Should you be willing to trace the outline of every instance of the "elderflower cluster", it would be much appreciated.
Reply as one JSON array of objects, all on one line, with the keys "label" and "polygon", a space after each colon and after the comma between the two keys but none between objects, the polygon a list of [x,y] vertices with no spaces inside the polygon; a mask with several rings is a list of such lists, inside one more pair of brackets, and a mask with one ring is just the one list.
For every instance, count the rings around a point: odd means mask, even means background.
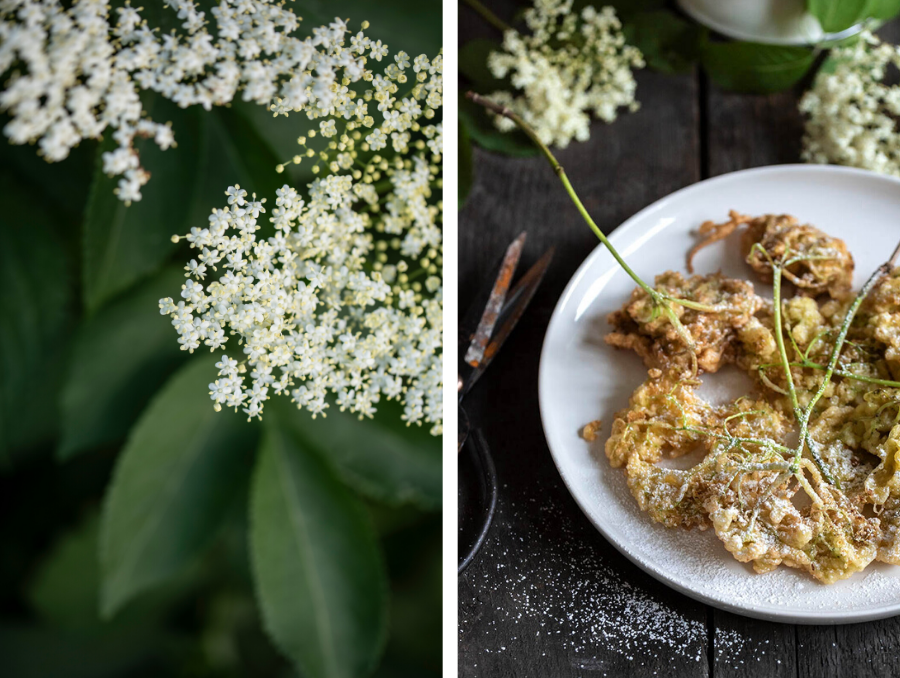
[{"label": "elderflower cluster", "polygon": [[822,70],[817,76],[813,86],[802,98],[799,105],[806,118],[802,156],[807,162],[840,164],[867,169],[900,177],[900,134],[897,127],[897,118],[900,113],[900,85],[884,83],[888,66],[900,67],[900,47],[883,43],[871,33],[864,33],[855,44],[833,50],[829,63],[834,67]]},{"label": "elderflower cluster", "polygon": [[160,0],[159,10],[177,13],[182,30],[164,34],[148,25],[140,10],[126,3],[112,11],[107,0],[0,0],[0,75],[12,69],[8,84],[0,96],[0,109],[12,115],[3,132],[15,143],[37,142],[40,153],[50,162],[62,160],[84,138],[97,138],[110,127],[118,148],[103,154],[103,170],[111,176],[121,176],[116,193],[125,202],[141,200],[141,188],[149,179],[133,143],[136,137],[152,139],[163,151],[175,143],[172,126],[148,119],[138,94],[143,90],[155,91],[181,107],[200,105],[206,109],[231,102],[240,89],[244,100],[269,106],[277,97],[280,110],[298,110],[311,105],[330,112],[336,105],[336,90],[342,82],[354,82],[362,78],[366,56],[380,61],[385,47],[358,34],[345,45],[348,28],[340,18],[302,39],[293,36],[301,20],[281,2],[270,0],[221,0],[211,8],[212,22],[193,0]]},{"label": "elderflower cluster", "polygon": [[[625,44],[620,23],[612,7],[605,7],[598,11],[589,5],[579,13],[572,14],[572,0],[537,0],[534,7],[525,11],[525,21],[531,32],[530,37],[509,29],[504,36],[503,51],[490,53],[487,66],[496,78],[509,78],[512,86],[521,93],[495,92],[490,98],[521,116],[535,131],[544,144],[566,147],[572,139],[583,141],[589,138],[590,113],[608,123],[616,119],[620,106],[634,112],[638,107],[635,97],[636,85],[631,69],[645,66],[639,49]],[[516,125],[506,117],[496,116],[495,123],[501,131],[512,131]]]},{"label": "elderflower cluster", "polygon": [[[237,186],[227,188],[227,207],[213,210],[206,228],[195,227],[184,237],[198,253],[189,263],[180,301],[160,299],[160,312],[170,316],[184,351],[229,349],[216,364],[219,372],[209,391],[215,406],[241,408],[250,418],[262,415],[266,399],[282,393],[314,415],[325,412],[332,400],[341,409],[371,417],[381,399],[401,399],[407,423],[429,423],[434,436],[442,432],[441,334],[442,330],[442,222],[441,183],[442,123],[433,121],[442,111],[442,56],[410,58],[402,51],[377,75],[367,68],[361,75],[367,89],[357,93],[346,80],[332,91],[331,105],[304,108],[309,119],[321,119],[318,133],[329,140],[325,151],[306,150],[289,162],[312,160],[317,177],[303,194],[287,184],[277,191],[273,207]],[[358,50],[376,50],[385,58],[387,48],[358,35]]]}]

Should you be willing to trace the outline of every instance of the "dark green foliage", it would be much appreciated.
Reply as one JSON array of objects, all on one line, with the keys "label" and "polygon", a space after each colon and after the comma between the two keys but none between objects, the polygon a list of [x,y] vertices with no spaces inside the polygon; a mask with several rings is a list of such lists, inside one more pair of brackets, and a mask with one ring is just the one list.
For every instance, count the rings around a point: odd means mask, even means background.
[{"label": "dark green foliage", "polygon": [[[261,448],[259,423],[247,423],[244,413],[215,412],[207,394],[217,357],[202,349],[192,357],[179,349],[177,334],[156,306],[160,297],[179,297],[189,250],[169,239],[206,225],[210,210],[225,205],[224,190],[233,183],[267,198],[273,208],[276,188],[288,182],[302,191],[313,177],[309,164],[291,165],[280,175],[274,168],[297,153],[296,138],[319,126],[302,114],[276,119],[257,105],[240,102],[208,112],[148,96],[144,106],[155,120],[172,121],[177,147],[162,152],[150,141],[137,141],[143,164],[152,174],[141,201],[126,207],[113,193],[118,180],[102,174],[100,155],[112,141],[85,143],[61,163],[47,164],[31,148],[0,144],[0,194],[7,208],[0,224],[0,532],[0,676],[54,678],[121,676],[285,677],[308,665],[307,675],[364,676],[383,664],[392,675],[436,676],[440,665],[440,581],[433,576],[440,548],[441,442],[422,429],[405,427],[390,403],[370,422],[336,412],[315,421],[290,407],[270,407],[282,419]],[[441,49],[441,3],[353,2],[337,10],[323,5],[296,8],[304,17],[301,33],[339,16],[372,23],[370,34],[412,55]],[[309,539],[303,542],[319,576],[327,579],[326,606],[331,628],[321,627],[321,609],[303,603],[320,590],[285,573],[277,556],[283,530],[297,553],[296,511],[278,513],[287,499],[300,501]],[[408,568],[385,567],[398,545],[424,536],[429,547],[407,549]],[[264,483],[283,482],[283,470],[303,492],[293,498],[268,492]],[[295,624],[316,634],[297,644]],[[171,14],[148,5],[150,19]],[[249,506],[253,507],[251,559]]]},{"label": "dark green foliage", "polygon": [[708,33],[704,27],[681,18],[670,10],[656,10],[637,14],[630,18],[623,28],[627,42],[641,50],[648,67],[664,73],[681,73],[689,71],[699,58]]},{"label": "dark green foliage", "polygon": [[789,88],[801,79],[810,69],[815,59],[815,54],[810,48],[772,45],[744,42],[720,42],[707,44],[703,50],[702,63],[709,76],[715,83],[728,90],[762,94],[776,92]]},{"label": "dark green foliage", "polygon": [[280,417],[269,417],[255,468],[250,501],[250,545],[258,598],[267,630],[284,653],[310,678],[347,678],[368,674],[381,652],[386,633],[386,581],[374,531],[361,503],[341,484],[321,458],[280,425]]}]

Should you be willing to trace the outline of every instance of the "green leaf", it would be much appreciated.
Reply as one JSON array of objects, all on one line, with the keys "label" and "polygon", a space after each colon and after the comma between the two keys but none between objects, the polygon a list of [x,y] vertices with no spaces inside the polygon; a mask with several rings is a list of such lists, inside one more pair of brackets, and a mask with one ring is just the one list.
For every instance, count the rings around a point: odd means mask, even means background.
[{"label": "green leaf", "polygon": [[343,481],[365,496],[394,505],[412,503],[423,508],[434,509],[440,507],[442,494],[442,458],[440,437],[431,436],[426,428],[407,426],[400,418],[402,407],[394,402],[379,402],[376,418],[359,420],[356,415],[330,407],[326,416],[314,418],[285,398],[276,398],[267,407],[277,412],[279,421],[294,435],[303,448],[315,451],[333,468]]},{"label": "green leaf", "polygon": [[458,124],[458,160],[459,164],[458,173],[458,194],[458,202],[460,209],[464,205],[470,191],[473,179],[473,167],[471,141],[464,125],[460,121]]},{"label": "green leaf", "polygon": [[83,524],[62,536],[51,552],[41,564],[28,591],[29,602],[42,619],[64,629],[82,633],[97,630],[102,626],[98,609],[99,571],[97,560],[99,521],[97,514],[92,514]]},{"label": "green leaf", "polygon": [[537,155],[539,150],[519,129],[512,132],[501,132],[494,125],[483,108],[466,99],[461,98],[459,104],[459,121],[464,126],[471,141],[478,144],[483,149],[497,152],[512,156],[527,157]]},{"label": "green leaf", "polygon": [[842,31],[855,25],[869,14],[869,6],[873,0],[807,0],[807,11],[817,18],[823,30],[827,33],[834,33]]},{"label": "green leaf", "polygon": [[459,64],[459,70],[479,92],[489,94],[493,91],[509,89],[509,84],[505,81],[497,78],[492,74],[487,65],[487,60],[490,53],[501,49],[501,45],[495,41],[483,39],[477,39],[465,43],[459,50],[458,56]]},{"label": "green leaf", "polygon": [[156,396],[136,424],[118,461],[105,499],[102,519],[100,556],[102,575],[101,613],[108,618],[137,593],[165,580],[183,569],[203,548],[212,536],[249,467],[250,453],[255,442],[256,428],[244,421],[242,416],[228,411],[216,413],[208,396],[208,384],[214,377],[213,359],[208,356],[189,363],[173,376]]},{"label": "green leaf", "polygon": [[164,586],[154,590],[151,595],[138,596],[111,624],[101,621],[99,607],[101,578],[98,558],[100,523],[99,512],[92,509],[80,523],[60,537],[41,561],[27,591],[27,597],[31,606],[43,621],[68,632],[76,633],[83,637],[90,635],[108,635],[126,626],[148,630],[157,625],[162,618],[185,599],[186,594],[196,589],[202,569],[198,567],[188,568],[183,574]]},{"label": "green leaf", "polygon": [[50,163],[36,154],[34,145],[13,145],[5,138],[0,145],[0,167],[5,167],[19,179],[44,194],[44,201],[49,201],[53,207],[63,213],[67,221],[73,226],[81,221],[84,214],[86,201],[89,191],[96,153],[97,143],[92,140],[85,140],[71,150],[68,157],[63,161]]},{"label": "green leaf", "polygon": [[170,635],[165,637],[160,631],[134,628],[119,628],[99,637],[85,637],[42,627],[5,622],[0,625],[0,667],[4,678],[119,678],[123,676],[144,675],[136,672],[148,666],[159,666],[161,660],[178,639]]},{"label": "green leaf", "polygon": [[303,18],[300,31],[308,35],[313,27],[328,24],[337,16],[349,20],[350,29],[355,33],[364,19],[372,24],[364,32],[372,39],[384,41],[391,48],[391,56],[402,49],[412,56],[425,53],[430,57],[435,56],[442,47],[443,12],[441,0],[421,0],[412,4],[406,0],[380,0],[376,3],[369,0],[341,0],[339,5],[323,0],[303,0],[298,12]]},{"label": "green leaf", "polygon": [[835,58],[832,53],[823,60],[817,72],[817,76],[820,74],[832,74],[836,71],[837,67],[840,62],[840,59]]},{"label": "green leaf", "polygon": [[[245,117],[230,109],[216,108],[201,117],[201,160],[198,169],[199,180],[196,186],[186,229],[195,225],[205,228],[212,208],[222,208],[225,204],[225,191],[231,185],[239,185],[250,193],[267,198],[269,203],[274,204],[276,189],[284,185],[286,177],[279,176],[275,168],[279,161],[269,145],[259,136],[254,127]],[[268,226],[268,219],[260,219],[261,224]],[[292,149],[286,154],[293,155]]]},{"label": "green leaf", "polygon": [[392,534],[382,541],[391,578],[391,631],[383,663],[393,662],[415,670],[406,675],[420,676],[433,674],[440,675],[441,653],[441,621],[432,611],[441,607],[443,555],[440,516],[435,515]]},{"label": "green leaf", "polygon": [[364,507],[335,477],[324,462],[273,423],[270,415],[253,478],[250,505],[250,546],[257,593],[267,631],[278,646],[307,678],[347,678],[367,675],[383,649],[386,630],[386,578],[373,529],[366,518]]},{"label": "green leaf", "polygon": [[85,449],[116,441],[124,437],[152,395],[179,364],[189,355],[177,344],[177,333],[173,330],[168,318],[158,313],[158,300],[163,297],[177,297],[185,279],[183,269],[169,267],[153,278],[142,283],[123,298],[106,307],[85,321],[76,333],[68,375],[61,397],[62,427],[58,458],[66,459]]},{"label": "green leaf", "polygon": [[[304,113],[293,113],[287,116],[280,115],[276,117],[263,107],[252,102],[236,101],[231,104],[231,109],[250,126],[258,137],[271,151],[275,164],[279,162],[287,163],[284,175],[277,175],[282,185],[288,177],[295,187],[303,186],[313,181],[317,175],[311,171],[315,163],[314,159],[303,157],[300,165],[288,161],[302,151],[296,140],[301,136],[307,137],[307,144],[304,148],[311,148],[317,151],[325,148],[329,139],[319,134],[313,138],[308,138],[309,130],[319,130],[319,120],[310,121]],[[274,171],[274,163],[268,170]]]},{"label": "green leaf", "polygon": [[784,90],[790,87],[802,78],[812,66],[815,56],[811,50],[801,47],[783,46],[744,42],[721,42],[719,43],[707,43],[702,54],[702,63],[711,79],[725,89],[753,93],[770,93]]},{"label": "green leaf", "polygon": [[699,58],[706,39],[707,29],[695,23],[687,22],[668,10],[658,10],[635,14],[624,27],[624,32],[627,42],[640,49],[649,67],[664,73],[681,73],[689,71]]},{"label": "green leaf", "polygon": [[84,222],[84,246],[83,297],[88,311],[93,312],[138,280],[159,269],[175,248],[170,239],[173,234],[182,233],[197,180],[199,120],[203,113],[196,110],[184,110],[154,94],[145,106],[151,118],[158,121],[171,121],[178,147],[161,151],[152,140],[138,140],[135,144],[140,154],[142,164],[151,174],[151,179],[142,189],[143,199],[127,207],[113,192],[120,178],[106,176],[102,170],[102,153],[116,148],[110,135],[100,146]]},{"label": "green leaf", "polygon": [[71,327],[74,283],[71,264],[62,236],[51,228],[55,218],[45,209],[40,196],[27,189],[11,174],[4,172],[0,178],[0,199],[6,207],[0,226],[0,466],[10,464],[13,451],[31,447],[52,439],[58,427],[58,392],[62,367]]},{"label": "green leaf", "polygon": [[891,19],[900,14],[900,0],[871,0],[868,9],[868,15],[876,20],[885,21]]}]

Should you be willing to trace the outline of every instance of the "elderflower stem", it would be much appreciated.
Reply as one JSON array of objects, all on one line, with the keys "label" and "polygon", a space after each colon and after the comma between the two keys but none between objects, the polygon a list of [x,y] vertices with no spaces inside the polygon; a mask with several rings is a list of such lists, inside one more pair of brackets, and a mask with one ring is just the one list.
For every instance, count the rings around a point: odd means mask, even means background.
[{"label": "elderflower stem", "polygon": [[[715,307],[684,299],[676,298],[658,291],[646,283],[632,270],[591,217],[581,201],[562,167],[547,145],[543,143],[534,130],[518,114],[470,90],[465,96],[475,103],[514,122],[531,140],[544,155],[559,178],[570,198],[587,224],[622,268],[658,305],[663,301],[669,301],[702,312],[718,312]],[[667,315],[671,318],[675,315],[667,311]],[[665,309],[668,304],[662,304]]]},{"label": "elderflower stem", "polygon": [[[900,388],[900,382],[861,375],[841,369],[834,369],[834,375],[875,385],[893,388]],[[799,362],[791,362],[790,366],[795,367],[822,370],[826,370],[828,366],[806,359]],[[781,365],[781,363],[769,363],[771,364],[760,365],[760,369],[766,369]]]},{"label": "elderflower stem", "polygon": [[854,300],[841,325],[830,358],[824,377],[818,389],[802,412],[800,419],[800,443],[795,453],[793,466],[798,467],[804,444],[806,444],[822,475],[833,485],[838,485],[826,468],[808,430],[810,417],[815,406],[824,393],[833,375],[848,332],[857,312],[865,299],[878,281],[885,275],[889,274],[900,251],[900,243],[898,243],[889,260],[877,268],[870,276]]},{"label": "elderflower stem", "polygon": [[789,361],[785,348],[782,325],[781,293],[782,271],[781,266],[773,266],[773,306],[774,334],[784,370],[788,388],[788,392],[795,415],[799,420],[800,409]]},{"label": "elderflower stem", "polygon": [[512,30],[510,26],[504,22],[478,0],[464,0],[466,4],[467,4],[481,16],[487,22],[502,32]]},{"label": "elderflower stem", "polygon": [[546,144],[542,142],[533,129],[519,116],[507,108],[499,105],[476,93],[469,91],[465,96],[474,103],[480,105],[495,113],[511,120],[525,133],[544,155],[561,181],[570,198],[587,224],[629,276],[651,296],[656,297],[659,293],[642,280],[628,265],[611,244],[606,236],[592,219],[571,184],[563,168]]},{"label": "elderflower stem", "polygon": [[822,383],[805,410],[806,424],[815,405],[823,394],[834,373],[838,359],[851,324],[859,308],[877,282],[885,275],[889,274],[900,251],[900,244],[899,242],[890,259],[875,270],[866,282],[853,302],[841,325],[838,336],[835,342]]}]

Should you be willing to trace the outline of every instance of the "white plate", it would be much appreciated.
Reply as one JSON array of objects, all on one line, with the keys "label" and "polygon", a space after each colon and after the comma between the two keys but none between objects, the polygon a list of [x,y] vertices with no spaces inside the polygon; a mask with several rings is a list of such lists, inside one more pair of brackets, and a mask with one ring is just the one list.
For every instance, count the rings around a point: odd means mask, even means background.
[{"label": "white plate", "polygon": [[[637,355],[608,347],[602,339],[609,329],[605,316],[622,305],[635,285],[600,244],[571,279],[552,316],[544,342],[539,373],[539,401],[546,439],[562,478],[585,514],[615,547],[650,574],[683,593],[720,608],[755,617],[798,623],[841,623],[870,620],[900,614],[900,567],[876,563],[848,579],[826,587],[804,573],[784,566],[762,576],[734,560],[713,533],[664,528],[640,512],[626,485],[623,470],[610,468],[602,450],[615,412],[626,406],[633,389],[646,378],[646,371]],[[748,214],[789,213],[845,240],[856,261],[855,287],[889,256],[900,235],[900,180],[854,169],[811,165],[786,165],[738,172],[707,180],[681,190],[647,207],[614,231],[611,242],[641,277],[649,281],[666,269],[684,270],[685,253],[695,240],[690,232],[707,219],[724,220],[730,208]],[[695,260],[696,272],[705,273],[721,269],[726,275],[753,278],[739,257],[734,237],[702,250]],[[704,377],[704,386],[715,399],[717,387],[727,391],[745,377],[733,369]],[[578,434],[585,424],[597,418],[604,422],[596,443],[588,444]],[[757,284],[761,294],[770,292]]]}]

